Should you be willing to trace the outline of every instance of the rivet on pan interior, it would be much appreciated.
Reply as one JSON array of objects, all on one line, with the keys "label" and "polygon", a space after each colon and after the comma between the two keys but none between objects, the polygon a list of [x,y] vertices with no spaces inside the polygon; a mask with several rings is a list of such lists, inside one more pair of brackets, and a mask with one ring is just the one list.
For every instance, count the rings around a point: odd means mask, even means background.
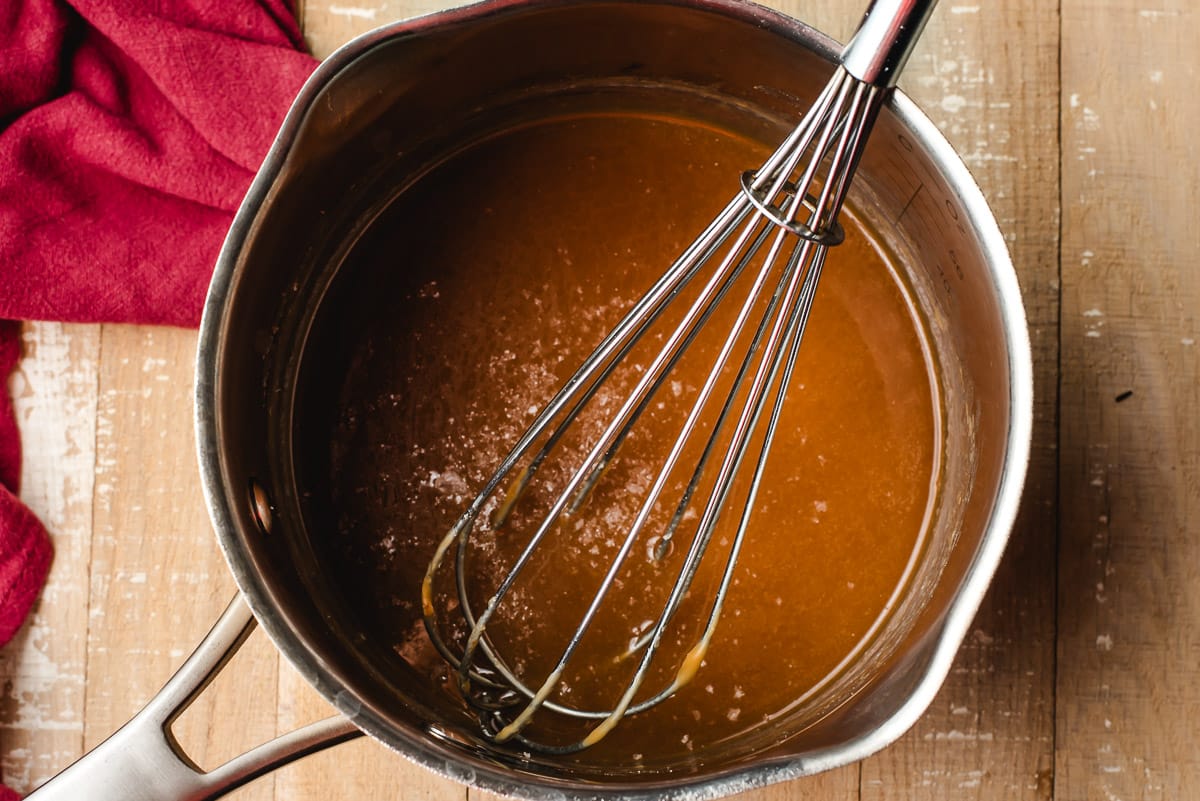
[{"label": "rivet on pan interior", "polygon": [[253,477],[249,483],[251,507],[251,511],[260,530],[266,534],[270,534],[273,520],[270,501],[266,491]]}]

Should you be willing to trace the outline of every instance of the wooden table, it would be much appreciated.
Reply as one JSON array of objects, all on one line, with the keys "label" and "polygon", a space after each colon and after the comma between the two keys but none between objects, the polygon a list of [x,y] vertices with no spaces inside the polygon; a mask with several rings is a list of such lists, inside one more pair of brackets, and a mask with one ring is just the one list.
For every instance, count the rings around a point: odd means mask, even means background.
[{"label": "wooden table", "polygon": [[[756,799],[1038,799],[1122,801],[1200,798],[1200,437],[1196,411],[1200,385],[1200,217],[1200,149],[1197,145],[1200,12],[1191,0],[944,1],[902,81],[956,146],[983,187],[1006,233],[1025,293],[1036,364],[1036,416],[1033,457],[1022,515],[1000,573],[945,686],[924,718],[901,741],[868,760],[818,777],[750,794]],[[133,327],[36,324],[25,328],[25,358],[12,382],[25,441],[24,497],[50,528],[58,551],[49,584],[31,621],[1,656],[0,765],[12,786],[30,790],[109,733],[156,691],[234,592],[200,501],[191,422],[194,332]],[[183,721],[181,738],[204,766],[328,710],[259,634]],[[366,739],[306,759],[240,791],[240,799],[462,798],[483,796],[428,774]],[[311,47],[321,56],[356,32],[444,4],[393,0],[308,1],[300,11]],[[844,39],[860,15],[861,0],[797,0],[775,4]]]}]

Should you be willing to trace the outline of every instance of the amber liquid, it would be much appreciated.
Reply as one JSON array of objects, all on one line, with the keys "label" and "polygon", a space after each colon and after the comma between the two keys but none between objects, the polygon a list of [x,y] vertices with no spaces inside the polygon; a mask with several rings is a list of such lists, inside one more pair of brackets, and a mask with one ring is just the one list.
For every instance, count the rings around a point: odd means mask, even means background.
[{"label": "amber liquid", "polygon": [[[348,257],[335,292],[346,313],[321,335],[337,339],[345,373],[321,378],[337,385],[335,406],[323,424],[329,449],[307,492],[328,508],[331,527],[319,543],[362,630],[428,678],[433,692],[456,693],[445,662],[432,650],[421,625],[420,581],[434,548],[543,404],[626,310],[731,197],[741,170],[760,163],[766,151],[756,143],[693,122],[599,113],[545,122],[506,132],[460,153],[410,187],[378,218]],[[919,552],[935,479],[939,427],[934,376],[920,323],[884,252],[849,218],[847,241],[829,256],[754,513],[716,634],[694,678],[663,704],[625,721],[598,747],[635,764],[647,754],[684,759],[796,709],[850,662],[881,623]],[[585,507],[586,517],[561,525],[504,602],[489,633],[515,669],[534,688],[559,655],[634,514],[654,457],[668,447],[671,424],[706,372],[717,342],[699,342],[695,359],[684,361]],[[660,560],[640,541],[553,700],[599,709],[613,704],[638,656],[627,651],[657,616],[688,546],[685,538]],[[640,697],[667,684],[701,628],[725,558],[737,509],[722,526]],[[490,531],[484,515],[467,565],[472,595],[480,608],[521,548],[521,532]],[[541,499],[534,493],[508,528],[526,529],[566,473],[547,467]],[[462,636],[451,585],[444,579],[435,598],[449,637]],[[588,728],[549,721],[546,714],[528,732],[544,737],[581,736]],[[616,397],[631,379],[618,379]]]}]

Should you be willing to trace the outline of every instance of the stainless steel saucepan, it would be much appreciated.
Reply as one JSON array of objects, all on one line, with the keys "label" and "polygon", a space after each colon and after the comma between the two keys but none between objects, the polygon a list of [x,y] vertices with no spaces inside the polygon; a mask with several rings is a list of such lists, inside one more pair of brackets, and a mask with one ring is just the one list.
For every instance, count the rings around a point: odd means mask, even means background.
[{"label": "stainless steel saucepan", "polygon": [[[942,481],[928,542],[908,592],[854,667],[836,682],[819,715],[785,716],[685,761],[646,754],[638,764],[523,756],[483,740],[470,717],[400,659],[385,663],[363,637],[318,555],[321,527],[307,512],[297,487],[297,457],[306,434],[296,415],[303,371],[325,371],[336,383],[339,365],[312,351],[311,330],[346,251],[407,180],[477,136],[596,103],[704,118],[772,140],[789,128],[830,73],[835,43],[784,15],[734,0],[495,0],[382,28],[343,47],[318,69],[298,97],[238,214],[216,267],[200,333],[195,410],[200,463],[212,521],[241,593],[199,649],[149,706],[116,734],[33,795],[37,799],[210,799],[298,756],[364,732],[432,770],[472,785],[519,798],[710,798],[813,773],[861,759],[899,737],[927,707],[944,678],[999,562],[1016,512],[1028,456],[1032,414],[1030,349],[1017,281],[996,222],[965,167],[927,118],[900,92],[884,110],[861,165],[851,205],[906,263],[908,282],[931,332],[943,393]],[[258,622],[298,670],[343,716],[292,733],[206,773],[191,763],[170,734],[171,725]]]}]

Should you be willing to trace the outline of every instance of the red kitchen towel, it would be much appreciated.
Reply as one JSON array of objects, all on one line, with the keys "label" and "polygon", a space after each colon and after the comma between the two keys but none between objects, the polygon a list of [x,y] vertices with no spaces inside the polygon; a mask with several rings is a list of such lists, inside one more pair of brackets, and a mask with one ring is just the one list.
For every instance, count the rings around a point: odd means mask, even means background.
[{"label": "red kitchen towel", "polygon": [[233,214],[296,92],[317,63],[304,52],[299,29],[285,0],[3,0],[0,4],[0,645],[13,636],[36,597],[50,563],[50,548],[44,528],[18,500],[19,436],[5,383],[20,353],[16,320],[110,321],[196,325],[217,251]]}]

